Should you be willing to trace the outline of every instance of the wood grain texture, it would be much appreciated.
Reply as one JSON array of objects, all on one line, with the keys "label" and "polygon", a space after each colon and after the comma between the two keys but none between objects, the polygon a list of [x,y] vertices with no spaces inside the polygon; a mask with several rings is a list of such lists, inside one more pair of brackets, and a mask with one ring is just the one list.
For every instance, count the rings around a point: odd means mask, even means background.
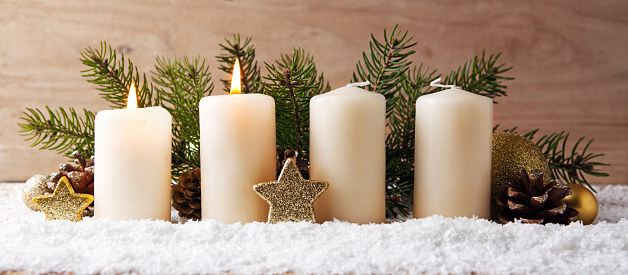
[{"label": "wood grain texture", "polygon": [[217,90],[221,88],[218,79],[228,77],[219,71],[215,56],[220,53],[218,44],[235,33],[253,37],[259,61],[273,62],[281,53],[288,53],[295,47],[302,47],[315,57],[316,64],[334,88],[347,84],[363,51],[367,51],[371,32],[379,39],[396,24],[410,33],[418,43],[413,61],[447,73],[486,49],[487,53],[503,52],[501,60],[513,68],[509,75],[517,78],[508,84],[509,97],[498,99],[494,120],[504,127],[518,126],[523,131],[540,128],[542,133],[565,130],[571,133],[574,141],[578,137],[596,138],[590,150],[606,154],[601,160],[613,165],[604,169],[612,176],[591,180],[598,184],[628,184],[628,16],[628,2],[622,0],[594,1],[396,1],[373,0],[361,1],[239,1],[155,1],[143,0],[121,1],[90,1],[70,0],[60,1],[4,0],[0,3],[0,181],[24,180],[36,173],[50,173],[65,159],[52,152],[33,149],[18,134],[17,120],[26,107],[83,107],[95,111],[106,109],[107,105],[98,95],[96,90],[81,77],[80,53],[87,47],[98,47],[101,40],[117,48],[130,50],[127,54],[142,72],[150,72],[156,56],[200,56],[212,64]]}]

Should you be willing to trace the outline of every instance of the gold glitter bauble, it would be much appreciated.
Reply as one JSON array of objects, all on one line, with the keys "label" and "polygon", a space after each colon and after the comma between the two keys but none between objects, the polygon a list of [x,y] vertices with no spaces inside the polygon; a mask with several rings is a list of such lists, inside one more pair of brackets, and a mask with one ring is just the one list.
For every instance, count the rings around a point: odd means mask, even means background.
[{"label": "gold glitter bauble", "polygon": [[269,203],[270,207],[269,211],[268,222],[272,223],[287,222],[291,221],[295,222],[306,221],[316,222],[313,205],[314,201],[327,189],[329,183],[321,181],[305,180],[302,176],[292,158],[288,158],[285,163],[277,181],[260,183],[253,187],[256,193]]},{"label": "gold glitter bauble", "polygon": [[506,182],[513,182],[520,179],[518,172],[519,168],[524,168],[528,171],[539,170],[544,173],[544,185],[548,184],[551,180],[551,176],[547,160],[537,145],[528,139],[515,133],[500,132],[493,134],[492,143],[492,162],[491,185],[491,220],[498,220],[500,210],[497,204],[497,198],[502,194],[506,195],[507,191],[505,185]]},{"label": "gold glitter bauble", "polygon": [[83,212],[92,202],[94,198],[92,195],[86,194],[79,194],[75,193],[67,177],[62,177],[59,181],[53,195],[36,196],[32,201],[38,206],[41,211],[45,213],[45,220],[69,220],[73,222],[81,221]]},{"label": "gold glitter bauble", "polygon": [[572,194],[565,197],[562,201],[566,203],[570,207],[576,209],[580,214],[578,220],[582,221],[583,225],[588,225],[592,224],[597,216],[598,210],[598,203],[596,198],[594,194],[587,188],[578,184],[568,184],[567,186],[571,188]]},{"label": "gold glitter bauble", "polygon": [[34,211],[38,211],[39,210],[33,201],[33,197],[50,194],[54,191],[48,188],[49,175],[40,174],[32,177],[28,179],[23,187],[22,191],[22,195],[23,203],[30,209]]}]

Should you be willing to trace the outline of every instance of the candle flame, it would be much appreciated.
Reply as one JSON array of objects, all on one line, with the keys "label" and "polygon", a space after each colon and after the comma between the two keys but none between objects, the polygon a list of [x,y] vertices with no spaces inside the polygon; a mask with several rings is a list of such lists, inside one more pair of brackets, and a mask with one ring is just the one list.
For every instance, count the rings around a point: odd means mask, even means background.
[{"label": "candle flame", "polygon": [[137,96],[135,87],[134,83],[132,83],[129,89],[129,92],[127,104],[127,109],[137,109],[138,105],[137,100]]},{"label": "candle flame", "polygon": [[241,84],[240,67],[238,59],[236,59],[234,66],[233,72],[231,85],[230,94],[241,94]]}]

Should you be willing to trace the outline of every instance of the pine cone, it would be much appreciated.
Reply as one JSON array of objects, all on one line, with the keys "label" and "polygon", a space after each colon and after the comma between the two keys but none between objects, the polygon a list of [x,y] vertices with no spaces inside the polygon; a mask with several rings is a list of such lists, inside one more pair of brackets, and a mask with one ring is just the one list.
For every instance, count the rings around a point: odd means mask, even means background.
[{"label": "pine cone", "polygon": [[299,152],[295,150],[283,150],[282,146],[277,145],[276,147],[277,155],[276,153],[277,159],[277,176],[278,178],[285,163],[288,158],[293,158],[298,168],[304,179],[309,179],[309,163],[304,160],[297,160]]},{"label": "pine cone", "polygon": [[553,180],[547,185],[543,186],[543,172],[534,169],[529,176],[524,167],[518,170],[521,179],[513,183],[509,182],[505,184],[509,193],[500,195],[497,202],[501,210],[499,214],[499,220],[503,223],[507,223],[519,219],[524,223],[542,224],[551,223],[556,223],[565,225],[577,220],[579,213],[575,209],[568,207],[565,203],[561,201],[564,197],[571,194],[571,189],[559,180]]},{"label": "pine cone", "polygon": [[94,195],[94,157],[91,157],[86,163],[85,159],[80,152],[76,151],[71,154],[75,157],[75,163],[63,163],[59,165],[59,172],[53,173],[49,182],[48,183],[48,187],[52,190],[54,190],[60,179],[64,176],[68,178],[75,192]]},{"label": "pine cone", "polygon": [[194,220],[201,220],[201,171],[199,167],[189,172],[181,174],[178,184],[172,184],[172,205],[177,210],[180,217],[182,217]]}]

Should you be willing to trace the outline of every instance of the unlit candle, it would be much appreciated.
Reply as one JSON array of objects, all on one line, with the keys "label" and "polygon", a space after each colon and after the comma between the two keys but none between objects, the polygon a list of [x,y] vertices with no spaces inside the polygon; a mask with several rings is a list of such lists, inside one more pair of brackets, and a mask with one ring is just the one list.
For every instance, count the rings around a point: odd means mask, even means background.
[{"label": "unlit candle", "polygon": [[310,179],[329,182],[329,187],[314,204],[316,217],[319,222],[330,221],[336,219],[360,224],[373,223],[380,223],[385,221],[385,120],[385,99],[383,95],[352,86],[346,86],[312,98],[310,104]]},{"label": "unlit candle", "polygon": [[492,102],[490,98],[470,93],[454,87],[440,92],[419,97],[416,104],[415,182],[414,189],[414,218],[422,218],[437,214],[447,217],[460,217],[458,216],[489,218],[490,206],[491,147],[492,133]]}]

